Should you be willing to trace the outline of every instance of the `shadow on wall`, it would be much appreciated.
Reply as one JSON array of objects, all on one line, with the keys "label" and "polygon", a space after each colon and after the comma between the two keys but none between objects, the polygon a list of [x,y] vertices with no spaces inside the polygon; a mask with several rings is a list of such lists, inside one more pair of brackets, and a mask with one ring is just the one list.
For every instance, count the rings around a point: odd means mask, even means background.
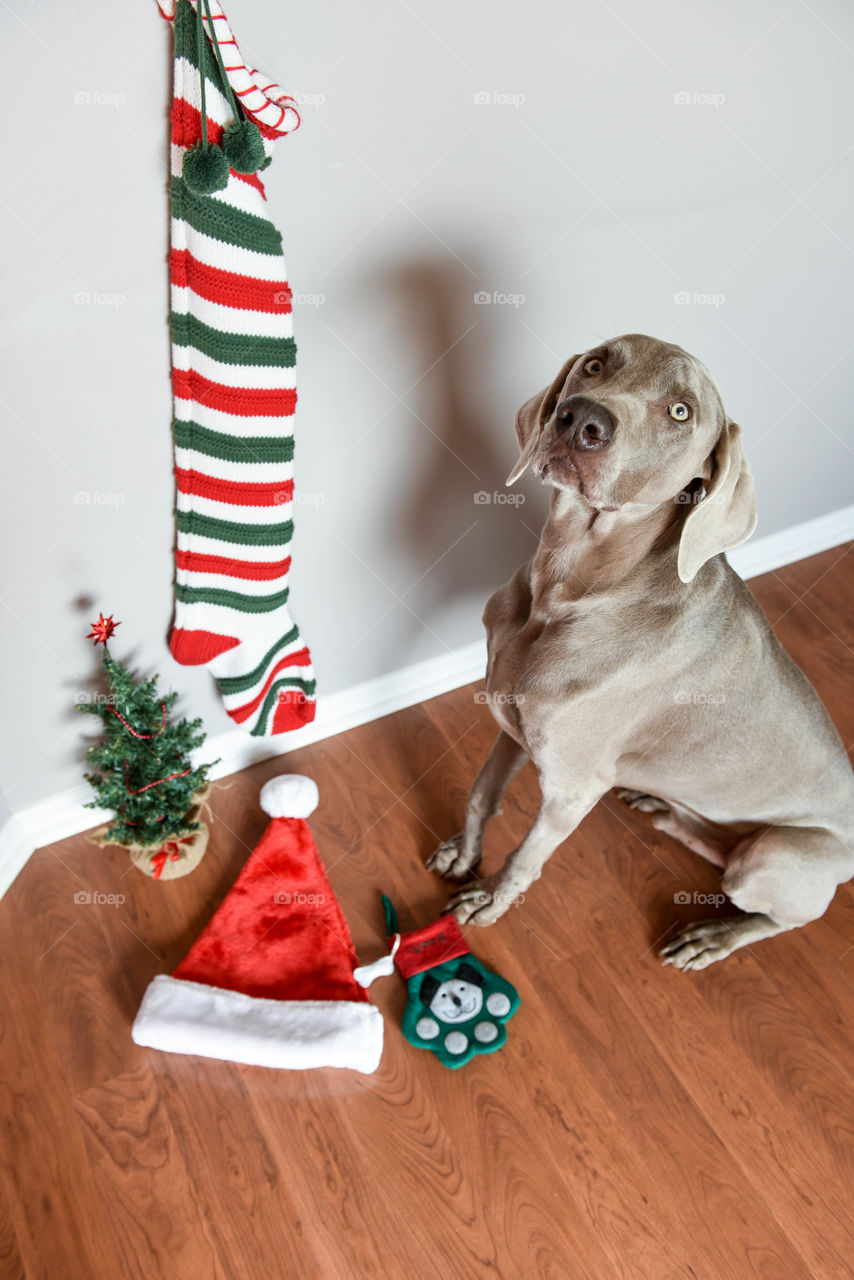
[{"label": "shadow on wall", "polygon": [[[417,445],[398,483],[397,499],[388,509],[389,537],[413,568],[413,583],[404,599],[417,616],[408,615],[409,634],[414,638],[426,628],[436,638],[436,653],[466,641],[443,634],[442,619],[473,597],[485,601],[533,553],[545,509],[517,486],[508,490],[503,483],[517,455],[513,420],[517,404],[506,404],[496,413],[490,390],[499,358],[500,325],[518,326],[518,313],[474,304],[474,276],[446,257],[401,262],[373,285],[387,291],[398,345],[411,348],[408,364],[418,382],[403,399],[412,414]],[[404,665],[413,646],[398,638],[382,670]]]}]

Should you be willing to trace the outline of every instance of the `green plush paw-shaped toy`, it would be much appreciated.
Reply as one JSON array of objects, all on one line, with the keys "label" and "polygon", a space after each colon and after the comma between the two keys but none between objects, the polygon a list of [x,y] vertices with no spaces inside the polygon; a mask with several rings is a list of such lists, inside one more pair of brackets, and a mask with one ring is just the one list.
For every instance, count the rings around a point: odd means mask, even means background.
[{"label": "green plush paw-shaped toy", "polygon": [[453,916],[445,916],[425,927],[402,934],[398,932],[395,908],[387,897],[383,896],[391,955],[355,973],[364,986],[374,977],[392,971],[392,958],[407,984],[408,999],[401,1026],[405,1037],[415,1047],[432,1051],[445,1066],[458,1069],[478,1053],[491,1053],[501,1048],[507,1039],[506,1023],[520,1005],[519,995],[513,985],[490,970],[469,952],[457,923]]},{"label": "green plush paw-shaped toy", "polygon": [[506,1022],[519,1006],[519,994],[511,984],[488,969],[469,952],[464,958],[437,965],[407,980],[408,1000],[402,1023],[403,1034],[414,1046],[432,1050],[443,1064],[452,1068],[462,1066],[478,1053],[491,1053],[502,1047],[507,1037]]}]

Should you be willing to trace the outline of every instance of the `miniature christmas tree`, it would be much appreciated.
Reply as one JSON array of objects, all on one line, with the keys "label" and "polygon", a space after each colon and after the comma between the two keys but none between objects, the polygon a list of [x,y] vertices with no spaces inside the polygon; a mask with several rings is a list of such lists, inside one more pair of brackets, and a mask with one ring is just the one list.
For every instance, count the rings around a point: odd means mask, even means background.
[{"label": "miniature christmas tree", "polygon": [[117,844],[127,847],[136,866],[154,878],[174,878],[188,873],[198,864],[207,846],[208,829],[198,816],[207,792],[207,776],[212,764],[192,766],[189,753],[205,741],[200,719],[170,722],[169,714],[178,696],[174,691],[161,697],[157,690],[158,676],[139,681],[108,652],[107,643],[119,624],[101,614],[87,637],[104,646],[103,661],[108,697],[78,704],[78,710],[98,716],[103,722],[104,737],[88,749],[87,758],[94,771],[84,774],[97,796],[85,807],[111,809],[115,816],[93,837],[98,844]]}]

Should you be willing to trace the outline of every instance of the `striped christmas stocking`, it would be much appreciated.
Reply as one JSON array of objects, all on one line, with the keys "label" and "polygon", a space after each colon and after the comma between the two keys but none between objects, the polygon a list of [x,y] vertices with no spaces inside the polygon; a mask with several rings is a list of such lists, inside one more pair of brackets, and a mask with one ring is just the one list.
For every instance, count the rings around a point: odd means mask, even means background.
[{"label": "striped christmas stocking", "polygon": [[293,337],[291,303],[280,234],[267,216],[265,191],[256,171],[268,165],[275,140],[300,124],[293,100],[255,69],[245,67],[218,0],[180,0],[162,14],[174,21],[174,88],[171,159],[171,313],[177,513],[175,619],[169,646],[178,663],[209,666],[230,716],[255,736],[277,734],[313,720],[315,686],[310,655],[290,614],[288,581],[294,508],[293,475],[296,346]]}]

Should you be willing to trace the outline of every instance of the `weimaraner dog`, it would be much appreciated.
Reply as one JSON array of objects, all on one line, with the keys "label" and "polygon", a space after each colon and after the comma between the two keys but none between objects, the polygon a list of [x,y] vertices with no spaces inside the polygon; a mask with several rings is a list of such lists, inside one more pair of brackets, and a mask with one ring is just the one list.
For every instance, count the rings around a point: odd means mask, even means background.
[{"label": "weimaraner dog", "polygon": [[652,823],[723,868],[722,889],[743,915],[724,915],[685,926],[660,951],[664,962],[682,969],[701,969],[750,943],[815,920],[825,912],[838,885],[854,876],[854,777],[842,742],[812,686],[778,643],[756,601],[722,554],[747,539],[756,525],[754,490],[738,427],[728,416],[710,372],[680,347],[641,335],[626,335],[567,360],[552,383],[520,408],[514,422],[521,454],[507,481],[512,484],[528,467],[552,488],[551,505],[537,552],[489,601],[483,616],[488,635],[487,698],[501,731],[469,794],[463,833],[440,845],[427,864],[448,879],[464,880],[477,871],[486,823],[500,811],[501,793],[530,756],[537,770],[543,797],[532,827],[498,872],[464,885],[447,904],[460,923],[491,924],[538,878],[548,858],[611,787],[632,807],[652,814]]}]

